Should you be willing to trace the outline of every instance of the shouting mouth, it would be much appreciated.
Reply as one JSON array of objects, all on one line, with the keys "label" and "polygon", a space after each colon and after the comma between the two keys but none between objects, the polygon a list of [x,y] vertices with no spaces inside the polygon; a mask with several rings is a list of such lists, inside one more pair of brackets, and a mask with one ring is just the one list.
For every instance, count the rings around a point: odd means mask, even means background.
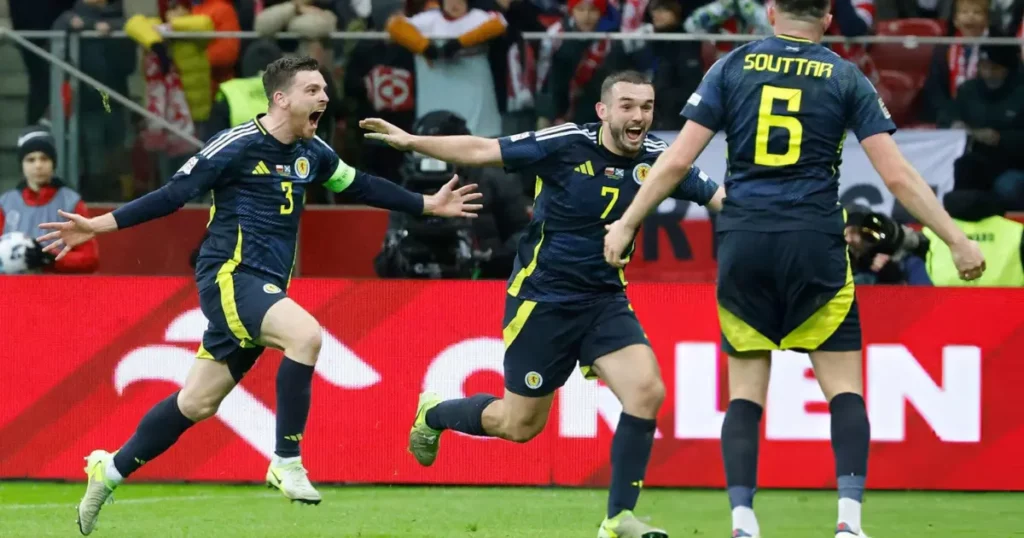
[{"label": "shouting mouth", "polygon": [[309,116],[309,121],[311,126],[315,128],[318,124],[319,119],[323,116],[324,110],[317,110],[312,112]]},{"label": "shouting mouth", "polygon": [[627,139],[631,142],[636,142],[640,141],[644,134],[644,128],[637,126],[633,127],[629,127],[624,130]]}]

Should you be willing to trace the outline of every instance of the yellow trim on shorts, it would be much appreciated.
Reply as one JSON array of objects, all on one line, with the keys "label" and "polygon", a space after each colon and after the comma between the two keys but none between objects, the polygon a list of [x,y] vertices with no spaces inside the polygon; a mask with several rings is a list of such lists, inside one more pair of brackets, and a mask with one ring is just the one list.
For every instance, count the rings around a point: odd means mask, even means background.
[{"label": "yellow trim on shorts", "polygon": [[799,326],[783,338],[781,344],[781,349],[798,349],[815,350],[832,336],[849,314],[855,298],[855,288],[848,251],[846,257],[847,264],[845,285],[826,303]]},{"label": "yellow trim on shorts", "polygon": [[241,262],[243,235],[239,224],[236,245],[232,259],[225,262],[217,272],[216,281],[220,290],[222,308],[229,328],[232,333],[240,342],[240,348],[251,348],[256,346],[252,343],[252,339],[240,318],[235,298],[233,272]]},{"label": "yellow trim on shorts", "polygon": [[769,339],[737,316],[726,309],[719,303],[717,307],[721,329],[728,343],[738,352],[780,350],[779,345]]},{"label": "yellow trim on shorts", "polygon": [[196,354],[196,358],[201,359],[211,360],[215,360],[215,357],[207,350],[205,348],[203,344],[200,344]]},{"label": "yellow trim on shorts", "polygon": [[524,300],[518,308],[515,316],[503,330],[503,337],[506,349],[508,349],[521,332],[527,320],[537,305],[535,301]]},{"label": "yellow trim on shorts", "polygon": [[516,275],[508,289],[508,294],[515,298],[518,295],[525,280],[535,271],[539,254],[544,238],[544,228],[545,224],[542,221],[541,228],[540,237],[534,249],[532,261],[525,267],[521,269]]}]

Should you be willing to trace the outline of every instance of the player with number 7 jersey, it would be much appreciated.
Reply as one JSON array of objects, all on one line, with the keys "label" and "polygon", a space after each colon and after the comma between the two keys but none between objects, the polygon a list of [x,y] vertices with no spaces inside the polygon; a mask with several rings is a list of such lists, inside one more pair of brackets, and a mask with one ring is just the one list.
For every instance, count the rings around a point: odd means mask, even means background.
[{"label": "player with number 7 jersey", "polygon": [[[626,296],[624,270],[606,265],[602,252],[605,227],[623,214],[667,144],[648,133],[653,118],[654,88],[641,73],[626,71],[608,76],[602,84],[601,101],[595,106],[602,123],[579,125],[571,123],[496,139],[467,136],[431,137],[413,136],[379,119],[363,120],[361,126],[374,132],[366,136],[443,160],[471,166],[499,165],[535,180],[535,206],[530,226],[518,245],[518,255],[508,284],[503,321],[505,392],[501,398],[486,394],[444,401],[431,392],[421,395],[407,447],[421,465],[433,465],[444,429],[525,443],[540,433],[546,423],[554,394],[569,378],[578,364],[583,376],[604,380],[623,405],[612,443],[611,460],[612,474],[606,517],[598,531],[598,538],[667,538],[668,534],[636,518],[633,513],[644,480],[654,436],[656,417],[665,393],[658,366],[646,336]],[[724,195],[722,188],[696,167],[690,167],[671,196],[717,209]]]}]

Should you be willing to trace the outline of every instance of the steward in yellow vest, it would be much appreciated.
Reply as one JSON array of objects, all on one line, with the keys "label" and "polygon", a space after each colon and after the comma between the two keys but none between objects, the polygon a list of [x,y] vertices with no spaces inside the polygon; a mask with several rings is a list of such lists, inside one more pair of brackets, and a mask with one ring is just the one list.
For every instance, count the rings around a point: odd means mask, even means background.
[{"label": "steward in yellow vest", "polygon": [[935,286],[1024,287],[1024,224],[1002,217],[1003,210],[989,193],[981,191],[954,191],[945,196],[945,205],[958,227],[962,229],[969,238],[977,242],[985,258],[987,268],[981,278],[968,282],[961,280],[951,258],[949,249],[929,228],[922,231],[931,241],[927,262],[927,271]]},{"label": "steward in yellow vest", "polygon": [[276,44],[267,40],[260,40],[253,43],[247,47],[241,63],[241,78],[232,79],[221,84],[215,97],[210,119],[203,137],[208,138],[223,130],[234,127],[253,119],[256,115],[267,111],[269,102],[262,83],[262,73],[267,65],[280,58],[283,54]]}]

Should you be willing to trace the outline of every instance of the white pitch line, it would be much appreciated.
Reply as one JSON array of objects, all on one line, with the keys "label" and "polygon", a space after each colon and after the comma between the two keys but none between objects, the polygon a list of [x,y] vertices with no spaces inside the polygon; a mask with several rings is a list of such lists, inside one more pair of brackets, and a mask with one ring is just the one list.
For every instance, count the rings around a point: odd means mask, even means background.
[{"label": "white pitch line", "polygon": [[[152,497],[132,499],[115,500],[114,505],[131,504],[129,505],[181,501],[191,501],[217,499],[238,499],[271,498],[279,497],[279,495],[271,494],[257,493],[246,495],[204,495],[182,496]],[[48,509],[49,508],[73,508],[77,505],[77,501],[73,502],[59,503],[46,503],[4,504],[0,504],[0,510]]]}]

